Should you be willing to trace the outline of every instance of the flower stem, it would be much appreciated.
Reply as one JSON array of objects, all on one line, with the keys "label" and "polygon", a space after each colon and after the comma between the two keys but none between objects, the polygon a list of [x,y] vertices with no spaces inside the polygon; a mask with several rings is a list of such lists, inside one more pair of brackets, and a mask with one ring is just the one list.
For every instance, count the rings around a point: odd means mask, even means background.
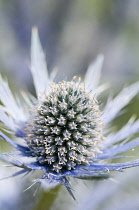
[{"label": "flower stem", "polygon": [[43,190],[37,203],[33,210],[47,210],[45,209],[49,210],[51,207],[53,203],[57,196],[61,186],[58,186],[54,188],[49,191],[45,191]]}]

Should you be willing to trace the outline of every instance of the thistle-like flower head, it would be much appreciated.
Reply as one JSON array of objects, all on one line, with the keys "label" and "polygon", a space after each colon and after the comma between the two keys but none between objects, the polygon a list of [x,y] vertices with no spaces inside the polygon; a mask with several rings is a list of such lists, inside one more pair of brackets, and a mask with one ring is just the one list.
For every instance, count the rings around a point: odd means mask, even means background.
[{"label": "thistle-like flower head", "polygon": [[[0,154],[0,159],[22,169],[11,176],[16,176],[34,170],[42,170],[43,176],[36,181],[41,182],[48,182],[54,184],[63,184],[74,198],[67,177],[83,178],[94,177],[104,178],[109,177],[109,170],[115,170],[120,171],[125,168],[133,167],[139,165],[139,159],[133,161],[120,163],[108,163],[107,159],[111,160],[120,154],[131,149],[139,144],[139,138],[129,141],[130,136],[138,132],[139,128],[139,120],[134,121],[132,117],[125,126],[115,133],[110,130],[109,124],[139,91],[139,82],[125,88],[113,99],[109,99],[104,109],[100,111],[97,99],[97,95],[102,93],[105,89],[107,85],[98,86],[103,59],[102,55],[98,56],[96,62],[90,66],[86,73],[84,82],[75,78],[71,82],[63,81],[57,84],[52,82],[55,72],[53,71],[49,78],[43,52],[39,40],[37,30],[34,28],[32,36],[31,59],[31,72],[33,77],[37,98],[35,98],[29,94],[21,92],[22,101],[20,102],[14,98],[6,81],[0,77],[0,99],[2,104],[0,107],[0,119],[3,125],[4,130],[17,138],[22,139],[24,146],[17,143],[11,139],[0,130],[1,140],[4,140],[13,146],[20,153]],[[32,162],[23,160],[22,157],[26,157],[26,160],[32,158]],[[125,140],[129,138],[120,145],[121,140]]]},{"label": "thistle-like flower head", "polygon": [[58,84],[52,83],[49,95],[45,96],[44,100],[36,108],[32,113],[30,119],[27,121],[25,129],[26,136],[25,139],[30,150],[33,156],[35,156],[40,164],[49,166],[49,169],[58,173],[74,169],[80,165],[89,165],[92,160],[96,155],[99,152],[98,143],[100,143],[102,139],[102,124],[100,118],[100,113],[98,103],[96,99],[90,97],[79,82],[67,82],[63,81]]}]

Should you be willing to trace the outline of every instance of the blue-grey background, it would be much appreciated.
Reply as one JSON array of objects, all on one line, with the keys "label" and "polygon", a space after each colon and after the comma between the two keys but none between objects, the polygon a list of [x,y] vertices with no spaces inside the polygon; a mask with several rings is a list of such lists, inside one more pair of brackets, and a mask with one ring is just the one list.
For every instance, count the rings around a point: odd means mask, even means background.
[{"label": "blue-grey background", "polygon": [[117,84],[136,80],[139,75],[138,66],[139,68],[139,61],[138,57],[139,53],[139,44],[138,40],[139,34],[139,2],[136,0],[116,0],[118,1],[110,0],[67,0],[39,0],[41,1],[33,0],[0,0],[0,71],[5,73],[21,87],[26,85],[26,83],[31,86],[31,77],[28,70],[30,63],[30,44],[31,30],[32,26],[38,26],[40,37],[46,56],[50,72],[56,65],[59,69],[58,79],[67,77],[68,79],[77,74],[84,74],[87,67],[99,53],[104,53],[105,59],[103,70],[103,78],[107,81]]}]

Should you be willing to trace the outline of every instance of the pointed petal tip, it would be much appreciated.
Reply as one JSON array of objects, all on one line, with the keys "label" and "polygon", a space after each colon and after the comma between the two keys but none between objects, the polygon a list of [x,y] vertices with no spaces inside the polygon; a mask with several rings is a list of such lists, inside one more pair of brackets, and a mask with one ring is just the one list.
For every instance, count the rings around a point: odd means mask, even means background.
[{"label": "pointed petal tip", "polygon": [[40,42],[39,38],[38,29],[35,25],[32,29],[31,38],[31,47],[33,48],[35,44],[35,48],[37,44],[37,47],[41,45]]},{"label": "pointed petal tip", "polygon": [[91,91],[96,89],[98,86],[101,74],[102,65],[103,65],[104,56],[101,54],[99,55],[98,55],[94,62],[91,63],[88,68],[86,73],[84,81],[89,92],[91,89]]},{"label": "pointed petal tip", "polygon": [[92,71],[90,70],[95,71],[96,69],[101,70],[104,60],[104,55],[103,54],[99,54],[96,58],[90,65],[88,69],[88,70]]},{"label": "pointed petal tip", "polygon": [[36,41],[39,42],[39,38],[38,29],[35,25],[32,29],[31,36],[31,41],[34,42]]},{"label": "pointed petal tip", "polygon": [[103,63],[104,59],[104,55],[103,54],[99,54],[96,59],[98,61],[102,63]]},{"label": "pointed petal tip", "polygon": [[38,98],[39,98],[40,93],[42,98],[44,96],[42,96],[44,92],[48,91],[49,83],[49,78],[47,66],[47,63],[45,59],[45,54],[44,54],[42,46],[40,40],[37,27],[33,27],[32,29],[31,46],[31,68],[30,68],[33,78],[36,91]]},{"label": "pointed petal tip", "polygon": [[38,33],[38,29],[37,26],[33,26],[32,29],[32,35],[34,33]]},{"label": "pointed petal tip", "polygon": [[139,82],[136,82],[123,89],[121,91],[114,99],[110,99],[107,103],[103,111],[103,121],[105,125],[111,122],[125,106],[138,94],[139,90]]}]

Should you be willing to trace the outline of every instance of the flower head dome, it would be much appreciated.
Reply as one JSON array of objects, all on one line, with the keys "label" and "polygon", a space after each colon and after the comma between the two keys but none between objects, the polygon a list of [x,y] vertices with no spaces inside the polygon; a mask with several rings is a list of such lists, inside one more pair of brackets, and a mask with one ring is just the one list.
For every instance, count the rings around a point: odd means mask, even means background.
[{"label": "flower head dome", "polygon": [[[3,125],[4,130],[14,136],[22,139],[24,146],[16,142],[0,131],[1,140],[4,140],[13,146],[20,153],[0,154],[0,159],[22,169],[11,176],[16,176],[34,170],[42,170],[43,174],[36,182],[46,182],[50,184],[63,184],[74,198],[67,177],[83,178],[94,177],[109,177],[109,170],[115,170],[120,171],[125,168],[133,167],[139,165],[139,159],[130,162],[114,163],[109,163],[106,161],[117,157],[117,155],[129,150],[139,144],[139,138],[129,141],[129,137],[138,132],[139,128],[139,120],[134,121],[132,117],[125,126],[115,133],[110,130],[109,124],[139,91],[139,82],[125,88],[113,99],[109,99],[104,109],[100,111],[97,99],[97,95],[102,93],[105,89],[107,85],[98,86],[103,59],[102,55],[98,56],[96,62],[89,67],[83,83],[75,78],[70,82],[62,81],[57,84],[52,82],[55,72],[48,76],[47,67],[36,29],[33,28],[31,54],[31,72],[33,77],[37,98],[34,97],[27,93],[22,93],[22,101],[20,102],[14,98],[6,81],[0,77],[0,99],[2,104],[0,107],[0,119]],[[29,161],[22,160],[24,156]],[[122,144],[118,143],[126,139]]]},{"label": "flower head dome", "polygon": [[102,123],[100,117],[100,113],[98,103],[95,98],[91,98],[89,94],[88,95],[81,83],[75,81],[67,82],[63,81],[57,84],[52,83],[49,95],[46,95],[43,101],[38,105],[34,111],[32,111],[31,118],[27,121],[25,129],[26,136],[25,139],[30,150],[33,156],[37,157],[38,162],[43,165],[49,165],[49,169],[58,173],[67,170],[75,169],[78,165],[89,165],[92,160],[96,155],[99,151],[98,143],[100,143],[102,139]]}]

